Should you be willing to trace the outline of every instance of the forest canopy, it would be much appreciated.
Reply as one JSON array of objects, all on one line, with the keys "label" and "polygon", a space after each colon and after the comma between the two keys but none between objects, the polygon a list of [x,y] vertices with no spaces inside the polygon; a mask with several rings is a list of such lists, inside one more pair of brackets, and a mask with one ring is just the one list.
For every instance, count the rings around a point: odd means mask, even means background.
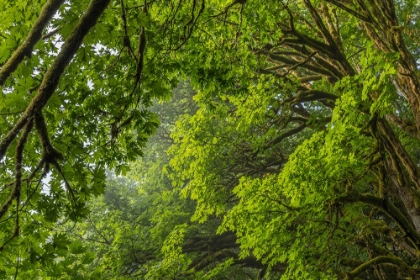
[{"label": "forest canopy", "polygon": [[266,0],[165,0],[17,1],[0,0],[0,181],[0,279],[420,279],[420,75],[419,71],[420,5],[419,0]]}]

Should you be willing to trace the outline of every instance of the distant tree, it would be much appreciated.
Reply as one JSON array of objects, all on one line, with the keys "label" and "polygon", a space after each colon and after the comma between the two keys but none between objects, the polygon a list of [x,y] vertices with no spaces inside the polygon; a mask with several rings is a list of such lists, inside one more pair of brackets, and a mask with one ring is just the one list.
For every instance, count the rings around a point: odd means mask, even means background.
[{"label": "distant tree", "polygon": [[[63,227],[60,232],[67,232],[71,242],[83,245],[79,258],[83,260],[83,254],[95,254],[96,258],[91,262],[79,267],[78,273],[86,277],[92,277],[98,274],[107,279],[121,279],[137,277],[144,279],[196,279],[200,278],[225,279],[243,279],[250,276],[256,277],[261,269],[266,269],[265,265],[253,258],[240,259],[238,255],[239,249],[234,232],[216,235],[217,227],[222,223],[220,218],[211,219],[205,223],[191,222],[190,220],[195,210],[195,203],[184,197],[174,190],[166,169],[170,159],[167,154],[167,150],[172,144],[172,139],[169,134],[174,129],[175,121],[183,118],[189,113],[193,114],[197,109],[192,98],[195,93],[186,83],[176,88],[171,102],[154,105],[151,110],[161,116],[162,124],[147,144],[143,158],[132,164],[132,170],[127,174],[131,179],[109,175],[106,193],[100,198],[94,199],[91,203],[91,212],[85,222],[75,224],[70,223]],[[178,257],[177,252],[183,252],[183,257]],[[228,266],[223,262],[228,261]],[[284,266],[280,268],[284,271]]]}]

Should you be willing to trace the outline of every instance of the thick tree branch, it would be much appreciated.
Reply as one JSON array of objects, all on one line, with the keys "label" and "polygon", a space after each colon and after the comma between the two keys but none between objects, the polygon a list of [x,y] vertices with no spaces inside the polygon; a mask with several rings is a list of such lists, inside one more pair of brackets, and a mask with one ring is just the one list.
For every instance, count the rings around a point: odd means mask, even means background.
[{"label": "thick tree branch", "polygon": [[420,271],[419,269],[417,269],[413,268],[408,265],[401,259],[395,256],[389,255],[385,256],[379,256],[372,259],[362,264],[350,272],[347,272],[346,278],[344,279],[355,279],[355,277],[364,271],[368,269],[373,265],[388,263],[393,264],[411,274],[415,275],[415,273],[419,273]]},{"label": "thick tree branch", "polygon": [[0,70],[0,86],[3,85],[6,80],[17,68],[20,63],[21,63],[25,56],[30,57],[33,48],[37,42],[41,39],[43,30],[62,4],[65,0],[49,0],[43,7],[39,16],[35,22],[23,44],[18,47],[18,48],[13,54],[5,63]]},{"label": "thick tree branch", "polygon": [[27,124],[29,119],[32,117],[44,107],[53,94],[58,85],[60,79],[64,71],[79,48],[84,38],[92,27],[95,25],[99,17],[103,12],[111,0],[92,0],[87,10],[64,43],[60,52],[57,56],[53,63],[46,73],[40,86],[37,94],[33,99],[15,125],[0,142],[0,159],[3,158],[9,146],[23,127]]},{"label": "thick tree branch", "polygon": [[346,6],[342,3],[336,0],[325,0],[330,3],[331,3],[339,8],[356,17],[357,18],[366,22],[371,23],[371,21],[369,18]]},{"label": "thick tree branch", "polygon": [[382,211],[395,221],[395,222],[401,229],[411,240],[416,246],[420,245],[420,235],[413,226],[407,219],[403,213],[388,199],[382,199],[372,195],[368,194],[361,194],[353,192],[346,197],[342,197],[336,200],[339,202],[349,203],[362,202],[375,207]]},{"label": "thick tree branch", "polygon": [[27,138],[33,127],[33,120],[30,120],[28,124],[25,127],[16,147],[15,157],[15,178],[14,187],[9,197],[1,207],[0,210],[0,220],[4,216],[15,198],[18,203],[20,200],[20,196],[22,180],[22,171],[23,151]]}]

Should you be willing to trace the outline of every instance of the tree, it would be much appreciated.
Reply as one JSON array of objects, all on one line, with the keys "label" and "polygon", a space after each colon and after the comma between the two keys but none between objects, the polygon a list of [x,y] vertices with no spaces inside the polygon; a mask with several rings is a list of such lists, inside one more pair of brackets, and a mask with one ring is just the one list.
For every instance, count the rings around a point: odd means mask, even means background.
[{"label": "tree", "polygon": [[[224,55],[231,64],[211,65],[203,71],[214,74],[216,69],[225,77],[207,75],[198,100],[208,105],[180,126],[172,164],[176,171],[175,179],[179,187],[198,203],[195,219],[203,221],[214,215],[225,218],[219,232],[235,231],[241,246],[241,257],[253,256],[272,267],[280,263],[289,264],[284,279],[340,278],[397,279],[418,275],[418,168],[418,145],[417,110],[418,82],[417,65],[418,53],[414,33],[418,26],[411,19],[419,16],[411,1],[299,1],[281,4],[269,2],[259,6],[248,0],[244,5],[228,8],[223,14],[226,30],[238,28],[237,35]],[[245,57],[244,66],[232,63]]]}]

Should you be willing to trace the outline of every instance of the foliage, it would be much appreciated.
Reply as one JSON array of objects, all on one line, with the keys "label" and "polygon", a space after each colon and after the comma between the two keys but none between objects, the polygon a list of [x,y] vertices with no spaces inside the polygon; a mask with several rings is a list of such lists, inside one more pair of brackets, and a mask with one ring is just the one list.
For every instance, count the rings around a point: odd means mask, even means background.
[{"label": "foliage", "polygon": [[242,279],[248,275],[258,275],[258,269],[264,266],[252,258],[240,260],[237,255],[238,246],[232,233],[216,236],[217,226],[221,223],[220,219],[214,219],[203,224],[189,222],[195,210],[195,203],[184,199],[175,192],[168,177],[168,172],[162,171],[169,161],[166,151],[172,142],[166,133],[173,130],[175,118],[183,117],[186,112],[194,113],[196,109],[191,98],[194,92],[185,84],[179,86],[174,92],[174,96],[172,102],[154,105],[151,110],[161,117],[162,125],[148,143],[143,158],[132,164],[133,170],[128,173],[129,179],[108,174],[106,193],[90,202],[91,213],[84,222],[75,223],[71,222],[62,226],[57,230],[61,234],[66,233],[71,242],[77,244],[77,248],[83,248],[80,253],[96,254],[94,261],[79,267],[79,272],[84,278],[94,277],[96,272],[100,272],[101,277],[108,279],[170,279],[174,278],[189,279],[205,278],[212,279],[227,277],[231,279]]},{"label": "foliage", "polygon": [[[215,215],[224,219],[218,232],[235,231],[241,246],[241,258],[253,256],[272,269],[279,264],[288,264],[283,279],[324,279],[337,278],[395,279],[418,276],[418,158],[409,153],[418,149],[418,94],[417,53],[408,51],[416,48],[407,28],[418,28],[409,20],[399,23],[400,19],[415,17],[417,10],[408,11],[405,3],[386,1],[341,2],[337,1],[299,1],[292,3],[258,5],[248,0],[239,10],[229,9],[224,15],[226,24],[241,23],[240,34],[234,40],[224,57],[235,56],[248,58],[242,72],[232,66],[232,72],[221,72],[230,83],[215,81],[212,87],[198,79],[200,110],[193,116],[180,122],[175,137],[176,145],[171,148],[175,185],[198,203],[193,219],[202,222]],[[222,69],[223,65],[215,63],[210,67]],[[263,32],[255,35],[256,27]]]},{"label": "foliage", "polygon": [[[231,1],[210,0],[176,1],[92,0],[89,5],[83,1],[1,1],[0,85],[3,91],[0,101],[0,163],[2,167],[0,197],[0,277],[78,278],[94,277],[204,278],[231,277],[237,271],[257,277],[293,279],[319,279],[342,278],[389,279],[416,278],[419,273],[420,219],[419,141],[420,123],[420,78],[418,72],[418,24],[419,10],[417,1],[367,0]],[[189,96],[175,100],[173,112],[148,109],[154,99],[166,100],[181,78],[189,80],[197,92],[192,107]],[[105,193],[105,169],[114,170],[118,176],[128,174],[129,164],[140,155],[145,155],[144,162],[135,162],[131,176],[136,182],[114,178]],[[161,130],[146,149],[146,142],[159,124],[159,114],[162,121]]]}]

